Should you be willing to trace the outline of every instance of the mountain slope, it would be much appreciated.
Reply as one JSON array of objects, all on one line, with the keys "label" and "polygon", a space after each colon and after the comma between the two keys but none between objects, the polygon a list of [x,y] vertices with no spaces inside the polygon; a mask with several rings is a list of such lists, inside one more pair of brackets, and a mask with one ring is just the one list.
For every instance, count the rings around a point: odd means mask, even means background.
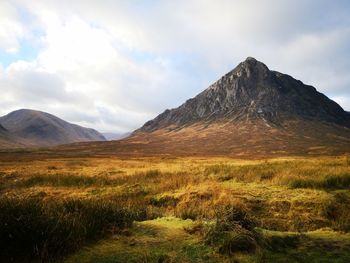
[{"label": "mountain slope", "polygon": [[6,133],[7,131],[0,123],[0,133],[1,135]]},{"label": "mountain slope", "polygon": [[102,141],[106,139],[100,133],[95,130],[86,128],[73,124],[69,123],[50,114],[44,112],[25,109],[14,111],[0,118],[0,123],[8,132],[13,138],[15,138],[23,144],[29,146],[47,146],[85,141]]},{"label": "mountain slope", "polygon": [[317,91],[314,87],[304,84],[288,75],[274,71],[270,71],[266,65],[252,58],[248,58],[234,69],[195,97],[188,100],[177,108],[163,112],[154,119],[147,122],[139,129],[133,133],[128,142],[132,143],[146,141],[144,147],[149,148],[149,151],[174,153],[174,152],[202,154],[248,155],[311,154],[322,154],[345,153],[349,152],[350,146],[350,114],[344,110],[336,103]]},{"label": "mountain slope", "polygon": [[10,148],[18,146],[20,146],[20,143],[16,143],[16,141],[6,129],[0,124],[0,148]]},{"label": "mountain slope", "polygon": [[237,67],[194,98],[190,99],[176,109],[167,110],[152,120],[146,123],[139,131],[143,131],[147,132],[170,126],[177,128],[199,122],[218,122],[259,119],[268,121],[277,124],[282,124],[285,120],[296,119],[325,121],[342,125],[349,127],[350,123],[350,115],[346,112],[336,103],[317,91],[314,87],[304,84],[300,81],[281,73],[269,70],[266,65],[252,58],[247,58],[244,62],[240,63]]}]

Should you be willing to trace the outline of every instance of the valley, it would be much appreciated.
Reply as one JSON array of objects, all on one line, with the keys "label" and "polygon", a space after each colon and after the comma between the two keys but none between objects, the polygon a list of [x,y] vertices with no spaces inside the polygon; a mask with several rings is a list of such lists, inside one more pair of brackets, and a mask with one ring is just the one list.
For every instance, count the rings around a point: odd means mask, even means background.
[{"label": "valley", "polygon": [[350,263],[350,1],[285,0],[157,1],[110,1],[52,0],[48,1],[0,0],[0,263]]}]

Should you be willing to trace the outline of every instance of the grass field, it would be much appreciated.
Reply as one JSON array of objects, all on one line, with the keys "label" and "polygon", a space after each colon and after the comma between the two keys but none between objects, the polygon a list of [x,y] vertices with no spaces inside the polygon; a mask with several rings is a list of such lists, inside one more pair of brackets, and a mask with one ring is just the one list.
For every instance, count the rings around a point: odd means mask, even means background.
[{"label": "grass field", "polygon": [[8,159],[0,160],[0,262],[44,261],[87,262],[350,262],[350,158],[345,156],[332,157],[282,158],[260,160],[243,160],[213,157],[173,158],[169,157],[145,158],[60,158],[46,159],[42,158]]}]

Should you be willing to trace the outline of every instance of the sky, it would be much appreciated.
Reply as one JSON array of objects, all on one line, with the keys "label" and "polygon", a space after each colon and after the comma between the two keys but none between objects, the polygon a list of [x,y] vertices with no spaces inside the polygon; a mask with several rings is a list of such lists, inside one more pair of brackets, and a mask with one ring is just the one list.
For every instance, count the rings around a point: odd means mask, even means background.
[{"label": "sky", "polygon": [[181,0],[174,1],[162,0],[103,0],[99,1],[73,0],[42,1],[0,0],[0,116],[21,108],[35,109],[48,112],[68,121],[104,132],[122,133],[134,130],[166,109],[176,107],[203,90],[248,57],[254,57],[263,62],[271,69],[286,73],[314,87],[338,103],[346,110],[350,111],[350,1],[342,0]]}]

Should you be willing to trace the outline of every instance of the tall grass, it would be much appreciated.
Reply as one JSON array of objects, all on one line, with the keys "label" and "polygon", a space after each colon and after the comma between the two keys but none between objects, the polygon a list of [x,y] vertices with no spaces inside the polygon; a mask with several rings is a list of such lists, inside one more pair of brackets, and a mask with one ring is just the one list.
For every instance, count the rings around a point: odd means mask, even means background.
[{"label": "tall grass", "polygon": [[0,247],[2,260],[9,259],[24,261],[32,260],[36,258],[46,262],[59,258],[75,249],[87,241],[94,240],[124,228],[129,227],[135,219],[142,220],[146,218],[145,208],[133,208],[122,203],[118,200],[108,199],[68,199],[56,201],[43,201],[36,198],[31,198],[30,199],[1,197],[0,202]]},{"label": "tall grass", "polygon": [[198,178],[192,176],[191,174],[182,172],[162,172],[156,169],[153,169],[142,172],[136,172],[130,175],[126,175],[110,176],[106,175],[94,176],[89,176],[57,173],[53,174],[36,174],[25,177],[11,184],[12,186],[22,188],[38,186],[65,187],[86,187],[97,186],[95,187],[103,186],[132,185],[141,184],[145,186],[148,185],[153,189],[153,192],[159,192],[177,189],[187,185],[191,183],[198,182]]},{"label": "tall grass", "polygon": [[159,177],[161,174],[159,170],[151,170],[141,173],[136,173],[132,175],[128,176],[123,176],[113,177],[105,175],[95,176],[89,176],[69,174],[63,174],[59,173],[51,174],[35,174],[21,180],[17,181],[14,185],[18,187],[46,186],[59,187],[80,187],[99,186],[118,185],[127,184],[125,183],[131,184],[150,181],[155,178]]},{"label": "tall grass", "polygon": [[216,220],[214,224],[210,225],[205,235],[205,240],[206,244],[211,245],[217,248],[220,253],[225,254],[232,254],[238,251],[243,252],[253,252],[259,247],[259,243],[261,238],[258,232],[254,231],[255,225],[253,220],[249,216],[247,212],[238,207],[226,207],[218,211]]},{"label": "tall grass", "polygon": [[314,160],[310,161],[306,160],[296,160],[277,162],[262,162],[258,164],[248,165],[235,165],[222,163],[207,166],[204,170],[204,176],[210,176],[220,182],[221,181],[233,180],[245,182],[264,182],[272,184],[286,185],[292,188],[303,188],[324,189],[328,189],[332,190],[337,189],[346,189],[350,187],[350,168],[348,165],[348,159],[343,160],[341,159],[334,159],[333,162],[326,160]]},{"label": "tall grass", "polygon": [[[241,181],[258,181],[271,179],[276,176],[280,169],[280,165],[278,165],[271,163],[261,163],[263,164],[251,165],[241,165],[219,164],[212,165],[205,167],[204,174],[208,176],[211,175],[215,176],[219,181],[224,181],[234,179]],[[283,165],[289,165],[287,163]]]},{"label": "tall grass", "polygon": [[323,210],[323,214],[326,218],[330,220],[332,229],[348,232],[350,231],[350,198],[346,193],[342,192],[339,192],[334,195],[333,199],[329,200],[328,202],[324,204]]},{"label": "tall grass", "polygon": [[348,189],[350,186],[350,174],[339,174],[341,175],[330,176],[326,176],[323,178],[314,178],[306,179],[308,178],[298,179],[294,179],[290,181],[289,186],[292,188],[303,188],[324,189]]},{"label": "tall grass", "polygon": [[29,177],[16,182],[15,185],[17,187],[26,187],[41,186],[64,187],[80,187],[97,186],[101,186],[117,184],[113,179],[106,176],[85,176],[66,174],[36,174],[38,175],[33,175]]},{"label": "tall grass", "polygon": [[[185,219],[215,221],[208,231],[206,241],[226,255],[238,251],[253,251],[259,248],[259,236],[252,225],[246,224],[254,216],[257,226],[281,230],[293,230],[294,225],[301,225],[301,231],[331,226],[335,230],[350,231],[350,203],[349,199],[350,175],[349,160],[342,158],[328,158],[330,159],[280,160],[239,162],[228,159],[218,161],[214,160],[145,160],[119,161],[113,167],[111,159],[94,161],[69,161],[66,166],[55,160],[52,167],[49,161],[36,164],[32,170],[21,168],[20,164],[9,165],[7,169],[0,173],[1,191],[17,198],[0,197],[0,260],[13,258],[22,261],[38,259],[46,262],[59,258],[87,242],[95,240],[130,226],[133,220],[145,220],[164,215],[173,215]],[[32,195],[45,196],[46,200],[25,197]],[[91,198],[79,199],[68,197],[76,194]],[[110,173],[111,170],[123,168],[123,173]],[[311,188],[319,191],[302,190],[294,188]],[[97,164],[104,165],[100,170]],[[63,187],[56,191],[55,187]],[[287,243],[294,241],[282,240]],[[35,186],[49,186],[44,188]]]}]

